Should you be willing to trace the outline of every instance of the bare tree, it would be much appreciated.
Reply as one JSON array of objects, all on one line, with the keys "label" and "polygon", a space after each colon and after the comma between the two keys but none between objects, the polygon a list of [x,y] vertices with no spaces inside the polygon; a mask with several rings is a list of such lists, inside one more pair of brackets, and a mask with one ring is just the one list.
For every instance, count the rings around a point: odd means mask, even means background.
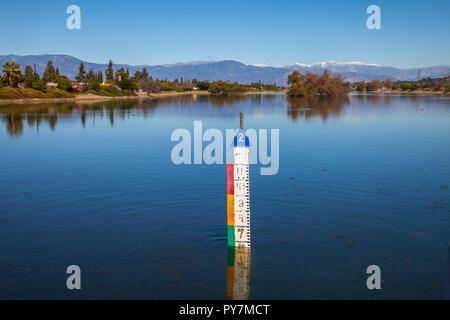
[{"label": "bare tree", "polygon": [[153,80],[149,78],[145,79],[143,79],[138,82],[138,87],[149,95],[152,93],[159,93],[161,90],[156,81]]}]

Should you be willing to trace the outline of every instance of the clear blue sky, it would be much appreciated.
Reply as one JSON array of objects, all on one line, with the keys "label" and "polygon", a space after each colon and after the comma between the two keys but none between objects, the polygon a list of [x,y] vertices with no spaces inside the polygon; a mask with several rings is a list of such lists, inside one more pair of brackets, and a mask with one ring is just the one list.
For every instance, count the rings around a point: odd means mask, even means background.
[{"label": "clear blue sky", "polygon": [[[230,59],[249,64],[262,64],[281,66],[296,62],[309,63],[332,60],[341,62],[356,61],[401,67],[405,67],[450,64],[450,0],[408,1],[403,0],[343,1],[262,0],[254,1],[178,0],[166,1],[106,1],[96,0],[14,1],[8,0],[1,3],[0,36],[0,54],[68,54],[86,61],[105,63],[111,58],[115,63],[142,64],[157,64],[181,62],[196,60],[217,60]],[[66,7],[74,3],[81,8],[81,30],[67,30],[66,25]],[[381,30],[368,30],[366,26],[366,9],[371,3],[381,7]]]}]

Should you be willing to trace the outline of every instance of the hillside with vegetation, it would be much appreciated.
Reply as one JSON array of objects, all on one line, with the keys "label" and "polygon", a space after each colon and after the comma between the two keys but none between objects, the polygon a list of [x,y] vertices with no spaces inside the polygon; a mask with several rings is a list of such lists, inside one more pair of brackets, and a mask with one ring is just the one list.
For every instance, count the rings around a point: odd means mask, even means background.
[{"label": "hillside with vegetation", "polygon": [[[145,68],[154,79],[167,79],[172,81],[178,78],[216,81],[220,80],[247,84],[261,80],[264,83],[275,83],[280,86],[285,86],[287,82],[287,74],[291,73],[296,70],[302,73],[310,72],[319,74],[326,70],[340,75],[350,81],[369,81],[377,78],[383,80],[390,78],[394,81],[411,81],[417,79],[418,70],[424,78],[429,77],[434,78],[446,76],[450,67],[446,65],[415,68],[398,68],[358,62],[321,62],[310,64],[297,63],[281,67],[277,67],[261,65],[249,65],[236,61],[227,60],[223,61],[199,61],[159,65],[147,65],[115,64],[116,69],[129,69],[130,75]],[[75,80],[81,61],[87,70],[93,69],[94,73],[103,72],[108,68],[108,64],[87,62],[68,55],[46,55],[6,55],[0,56],[0,66],[9,61],[13,61],[23,66],[27,65],[36,66],[37,73],[42,76],[48,60],[52,60],[59,68],[61,74]]]},{"label": "hillside with vegetation", "polygon": [[114,71],[114,63],[110,60],[105,71],[94,72],[92,68],[87,71],[82,61],[74,81],[60,74],[59,68],[54,65],[53,61],[49,60],[41,78],[34,68],[26,64],[23,75],[20,67],[17,63],[10,61],[3,66],[3,74],[0,84],[0,98],[7,99],[32,98],[52,98],[73,97],[77,94],[90,94],[98,96],[114,97],[123,96],[135,96],[140,93],[149,95],[165,91],[184,92],[200,90],[204,90],[214,95],[228,95],[246,92],[280,91],[285,89],[274,84],[263,84],[259,82],[247,84],[231,83],[227,81],[215,81],[177,78],[173,80],[152,78],[145,67],[141,70],[136,70],[132,76],[129,69],[120,68]]}]

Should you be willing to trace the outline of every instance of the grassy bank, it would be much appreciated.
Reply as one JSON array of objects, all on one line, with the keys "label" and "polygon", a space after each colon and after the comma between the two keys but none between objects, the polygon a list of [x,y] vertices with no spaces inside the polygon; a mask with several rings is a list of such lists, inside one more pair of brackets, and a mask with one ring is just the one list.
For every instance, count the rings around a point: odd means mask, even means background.
[{"label": "grassy bank", "polygon": [[0,99],[36,99],[43,98],[41,99],[58,98],[73,98],[75,95],[66,91],[54,88],[48,88],[45,92],[37,90],[31,88],[27,88],[19,89],[21,88],[2,87],[0,90]]},{"label": "grassy bank", "polygon": [[[41,95],[41,91],[30,89],[37,92],[32,92],[35,94],[29,94],[26,96],[17,96],[16,88],[12,91],[16,93],[14,97],[2,98],[0,93],[0,105],[17,104],[28,104],[51,103],[63,102],[69,100],[86,103],[101,101],[119,99],[117,100],[130,99],[150,99],[162,97],[167,97],[187,95],[206,95],[210,94],[207,90],[176,92],[177,91],[165,91],[158,93],[153,93],[150,95],[145,94],[121,95],[111,95],[107,94],[99,96],[98,91],[83,93],[70,94],[70,96],[52,96],[52,97]],[[21,90],[29,90],[27,89],[19,89]]]}]

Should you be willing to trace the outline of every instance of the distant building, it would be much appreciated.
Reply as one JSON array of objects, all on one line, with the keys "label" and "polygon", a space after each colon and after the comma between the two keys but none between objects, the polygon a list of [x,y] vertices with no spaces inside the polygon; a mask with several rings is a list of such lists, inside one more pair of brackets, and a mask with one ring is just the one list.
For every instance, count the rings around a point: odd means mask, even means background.
[{"label": "distant building", "polygon": [[82,91],[83,88],[85,84],[81,82],[72,82],[72,91],[74,92],[78,92]]},{"label": "distant building", "polygon": [[58,84],[53,82],[47,82],[46,85],[47,87],[52,88],[57,88]]},{"label": "distant building", "polygon": [[26,87],[26,83],[24,82],[19,82],[18,84],[18,88],[23,89]]}]

